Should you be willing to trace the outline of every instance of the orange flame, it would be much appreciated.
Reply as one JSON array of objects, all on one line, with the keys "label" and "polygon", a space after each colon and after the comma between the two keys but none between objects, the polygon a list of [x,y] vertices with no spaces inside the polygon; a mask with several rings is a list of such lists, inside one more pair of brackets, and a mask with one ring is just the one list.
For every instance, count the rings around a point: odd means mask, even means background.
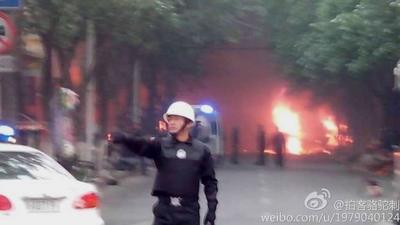
[{"label": "orange flame", "polygon": [[345,124],[341,124],[337,125],[333,119],[331,118],[333,117],[329,117],[321,121],[323,125],[327,131],[326,137],[328,138],[327,145],[332,147],[336,147],[346,145],[352,144],[353,143],[353,139],[352,138],[348,133],[348,126]]},{"label": "orange flame", "polygon": [[339,129],[338,127],[331,117],[328,118],[323,120],[322,119],[322,124],[323,124],[327,131],[326,138],[327,136],[328,140],[327,145],[330,146],[338,146],[339,144],[339,142],[337,138],[339,133]]},{"label": "orange flame", "polygon": [[287,148],[289,153],[293,154],[298,155],[302,154],[303,150],[302,144],[300,139],[301,135],[301,129],[300,122],[298,114],[294,112],[289,108],[283,105],[277,105],[273,110],[273,120],[276,126],[278,127],[279,131],[288,135],[287,144]]},{"label": "orange flame", "polygon": [[265,149],[264,152],[265,153],[273,155],[276,155],[276,152],[274,150],[270,149]]}]

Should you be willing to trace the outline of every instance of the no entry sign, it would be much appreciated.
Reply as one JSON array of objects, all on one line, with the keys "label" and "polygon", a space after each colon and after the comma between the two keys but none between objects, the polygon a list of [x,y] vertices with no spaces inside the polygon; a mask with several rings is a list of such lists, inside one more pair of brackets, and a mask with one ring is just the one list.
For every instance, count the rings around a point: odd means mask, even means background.
[{"label": "no entry sign", "polygon": [[0,54],[4,54],[9,52],[13,49],[17,33],[16,27],[12,19],[6,14],[2,12],[0,12]]}]

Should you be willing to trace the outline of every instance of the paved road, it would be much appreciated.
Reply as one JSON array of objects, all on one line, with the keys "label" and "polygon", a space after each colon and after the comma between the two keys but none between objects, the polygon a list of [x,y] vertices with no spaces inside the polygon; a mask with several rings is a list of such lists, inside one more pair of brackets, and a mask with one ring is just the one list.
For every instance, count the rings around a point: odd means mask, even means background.
[{"label": "paved road", "polygon": [[[380,200],[382,204],[389,204],[393,197],[390,179],[384,179],[380,182],[386,186],[384,194],[381,198],[368,198],[363,189],[363,177],[357,174],[346,171],[342,166],[332,163],[317,163],[293,161],[289,163],[288,168],[284,170],[271,167],[259,167],[247,162],[236,166],[230,165],[223,166],[217,170],[217,175],[220,181],[220,191],[219,195],[220,203],[217,216],[219,225],[246,225],[269,224],[388,224],[386,223],[378,223],[373,219],[365,216],[383,217],[381,212],[390,213],[392,210],[380,211],[376,210],[370,211],[363,211],[361,205],[372,205]],[[151,209],[155,199],[149,195],[154,175],[153,170],[147,178],[136,174],[126,179],[118,186],[110,186],[102,188],[103,198],[102,214],[108,225],[150,225],[152,220]],[[306,215],[305,220],[310,220],[307,216],[314,215],[318,216],[323,215],[321,223],[306,222],[302,223],[286,222],[264,222],[262,216],[271,216],[273,215],[289,216]],[[321,210],[312,210],[305,207],[304,203],[307,196],[315,190],[319,195],[324,192],[327,200],[327,206]],[[337,202],[357,205],[356,211],[346,211],[344,205],[342,210],[336,210],[333,205]],[[202,215],[204,215],[205,200],[201,198]],[[325,202],[311,202],[311,206],[317,207]],[[329,220],[332,216],[332,221],[323,222],[324,218]],[[371,219],[375,222],[359,222]],[[344,223],[352,218],[352,223]],[[321,191],[323,187],[326,191]]]}]

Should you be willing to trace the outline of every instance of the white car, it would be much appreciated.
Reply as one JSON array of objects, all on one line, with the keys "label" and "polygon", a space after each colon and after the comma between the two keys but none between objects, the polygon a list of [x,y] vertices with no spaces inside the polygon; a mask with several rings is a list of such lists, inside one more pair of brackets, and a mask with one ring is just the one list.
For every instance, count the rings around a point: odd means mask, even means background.
[{"label": "white car", "polygon": [[0,143],[0,224],[9,225],[25,225],[29,224],[52,225],[104,225],[104,221],[101,217],[99,210],[99,195],[96,189],[93,185],[81,182],[76,179],[53,159],[39,150],[25,146]]}]

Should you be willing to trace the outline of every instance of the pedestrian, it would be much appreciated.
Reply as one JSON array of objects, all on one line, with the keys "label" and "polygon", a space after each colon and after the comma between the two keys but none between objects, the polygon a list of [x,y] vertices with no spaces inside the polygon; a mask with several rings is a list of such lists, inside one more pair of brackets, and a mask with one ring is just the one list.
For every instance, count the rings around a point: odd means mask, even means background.
[{"label": "pedestrian", "polygon": [[275,158],[276,165],[283,169],[284,165],[284,156],[286,149],[286,142],[284,134],[280,131],[278,127],[276,127],[276,130],[273,136],[272,141],[273,146],[276,154],[276,160]]},{"label": "pedestrian", "polygon": [[190,131],[194,125],[195,119],[195,114],[193,109],[188,103],[182,102],[174,102],[168,109],[164,116],[165,121],[167,122],[169,135],[163,138],[150,138],[128,137],[121,134],[115,134],[112,140],[115,143],[127,146],[132,150],[141,155],[150,158],[154,160],[157,170],[157,174],[152,193],[152,195],[157,197],[159,201],[153,206],[154,220],[153,225],[200,225],[200,220],[199,191],[200,181],[204,186],[204,190],[208,205],[208,211],[204,219],[204,225],[214,225],[216,217],[218,182],[216,178],[211,152],[206,145],[191,137]]},{"label": "pedestrian", "polygon": [[238,161],[239,155],[239,129],[238,127],[234,127],[232,131],[232,152],[231,161],[233,164],[237,164],[240,162]]},{"label": "pedestrian", "polygon": [[259,125],[257,131],[257,138],[256,138],[257,143],[258,157],[256,163],[256,165],[265,165],[265,152],[264,152],[266,147],[265,132],[264,127],[261,125]]}]

